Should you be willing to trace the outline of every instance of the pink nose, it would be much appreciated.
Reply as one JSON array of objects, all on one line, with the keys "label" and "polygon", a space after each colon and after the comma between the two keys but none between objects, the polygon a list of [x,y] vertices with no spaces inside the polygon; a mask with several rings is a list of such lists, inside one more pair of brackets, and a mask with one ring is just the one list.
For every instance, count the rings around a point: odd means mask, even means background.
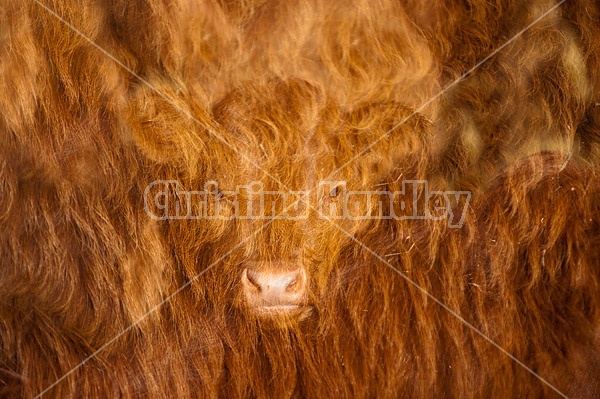
[{"label": "pink nose", "polygon": [[287,272],[261,271],[250,269],[245,269],[242,275],[242,284],[247,303],[260,312],[277,313],[287,313],[300,309],[303,305],[306,298],[307,286],[307,278],[305,270],[300,268],[293,271]]}]

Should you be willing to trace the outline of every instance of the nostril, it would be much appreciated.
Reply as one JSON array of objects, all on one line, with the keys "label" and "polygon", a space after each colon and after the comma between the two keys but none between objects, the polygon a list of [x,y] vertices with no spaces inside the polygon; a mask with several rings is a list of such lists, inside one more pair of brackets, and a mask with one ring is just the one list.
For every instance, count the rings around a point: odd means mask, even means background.
[{"label": "nostril", "polygon": [[291,277],[289,282],[286,287],[286,292],[290,293],[294,293],[302,290],[304,286],[305,281],[305,276],[303,272],[302,271],[298,271]]},{"label": "nostril", "polygon": [[296,277],[289,283],[286,289],[288,291],[292,291],[295,289],[293,288],[297,286],[297,277]]},{"label": "nostril", "polygon": [[253,286],[259,291],[257,292],[262,292],[262,287],[259,278],[261,277],[258,273],[251,270],[245,269],[244,272],[243,278],[249,282]]}]

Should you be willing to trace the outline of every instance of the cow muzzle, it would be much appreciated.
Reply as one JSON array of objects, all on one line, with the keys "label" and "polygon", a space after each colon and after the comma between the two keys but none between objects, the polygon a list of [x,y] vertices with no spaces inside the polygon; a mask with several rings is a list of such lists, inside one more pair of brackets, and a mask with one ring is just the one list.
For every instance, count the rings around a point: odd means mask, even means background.
[{"label": "cow muzzle", "polygon": [[274,316],[287,315],[291,316],[299,314],[305,311],[308,287],[308,279],[306,271],[301,267],[290,270],[289,268],[279,271],[280,268],[268,269],[247,267],[243,270],[241,280],[244,296],[249,307],[260,316]]}]

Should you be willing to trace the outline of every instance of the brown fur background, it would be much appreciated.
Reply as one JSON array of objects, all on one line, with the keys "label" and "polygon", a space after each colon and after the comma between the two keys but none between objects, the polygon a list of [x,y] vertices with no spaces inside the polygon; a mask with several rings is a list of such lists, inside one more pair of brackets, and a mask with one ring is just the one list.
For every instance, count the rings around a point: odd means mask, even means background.
[{"label": "brown fur background", "polygon": [[[557,1],[385,1],[229,1],[173,0],[91,1],[51,0],[29,1],[7,0],[0,7],[0,397],[34,397],[70,372],[42,397],[403,398],[548,398],[560,395],[447,310],[453,311],[569,398],[598,398],[600,393],[600,8],[594,0],[567,0],[441,95],[437,94],[555,5]],[[143,209],[143,190],[155,179],[178,179],[187,189],[201,189],[207,180],[216,180],[224,191],[255,180],[274,190],[309,190],[324,179],[347,181],[350,190],[401,189],[402,180],[427,179],[432,190],[470,190],[474,193],[462,229],[449,229],[445,220],[336,221],[350,236],[312,211],[306,221],[152,221]],[[304,319],[273,323],[257,318],[244,305],[238,282],[245,263],[279,261],[299,263],[309,271],[311,314]],[[448,307],[442,307],[391,268],[398,270]],[[372,147],[368,146],[406,118],[405,122]],[[96,45],[59,20],[57,15]],[[360,157],[330,176],[360,153]]]}]

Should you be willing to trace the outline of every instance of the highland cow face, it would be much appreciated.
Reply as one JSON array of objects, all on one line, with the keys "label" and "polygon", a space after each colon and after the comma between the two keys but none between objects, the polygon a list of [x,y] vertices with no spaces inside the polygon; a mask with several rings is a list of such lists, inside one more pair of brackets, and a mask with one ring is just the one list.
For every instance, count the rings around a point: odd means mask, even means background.
[{"label": "highland cow face", "polygon": [[351,268],[360,266],[360,247],[351,237],[367,234],[383,238],[389,235],[391,215],[396,215],[396,221],[414,211],[412,201],[404,201],[400,191],[412,200],[413,195],[424,196],[422,188],[403,187],[403,182],[417,180],[424,175],[428,123],[417,115],[375,146],[368,146],[412,113],[400,104],[378,104],[347,111],[334,104],[327,104],[318,89],[303,81],[288,82],[275,81],[267,90],[251,86],[230,94],[214,110],[219,133],[226,143],[209,136],[207,148],[222,159],[194,177],[181,176],[158,182],[150,189],[155,218],[167,220],[178,258],[192,277],[222,258],[225,266],[216,266],[211,275],[219,275],[218,282],[207,282],[203,285],[216,287],[214,293],[229,290],[228,299],[247,314],[262,318],[305,317],[334,290]]}]

